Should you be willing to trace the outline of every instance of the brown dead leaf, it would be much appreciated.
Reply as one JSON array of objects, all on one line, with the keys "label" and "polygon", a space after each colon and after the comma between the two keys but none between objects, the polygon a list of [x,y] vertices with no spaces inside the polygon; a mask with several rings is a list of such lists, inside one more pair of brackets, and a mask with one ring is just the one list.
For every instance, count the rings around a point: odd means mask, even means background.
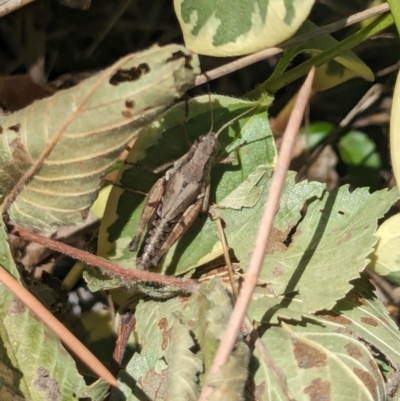
[{"label": "brown dead leaf", "polygon": [[29,75],[16,75],[12,76],[0,77],[0,105],[9,112],[13,112],[21,109],[27,106],[36,100],[47,97],[54,93],[54,90],[49,88],[48,86],[40,85],[34,82]]}]

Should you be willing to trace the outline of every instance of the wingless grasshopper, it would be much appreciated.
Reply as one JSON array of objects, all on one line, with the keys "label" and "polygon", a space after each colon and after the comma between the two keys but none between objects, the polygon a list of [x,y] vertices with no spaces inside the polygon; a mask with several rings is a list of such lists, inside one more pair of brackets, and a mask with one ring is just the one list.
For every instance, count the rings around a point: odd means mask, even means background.
[{"label": "wingless grasshopper", "polygon": [[200,211],[207,212],[209,203],[210,189],[210,176],[211,168],[220,147],[217,136],[228,126],[245,115],[254,110],[256,106],[239,115],[221,127],[217,133],[213,133],[213,117],[211,117],[211,130],[206,134],[201,136],[193,143],[188,152],[178,159],[154,185],[149,193],[141,216],[136,234],[129,246],[130,251],[137,251],[143,231],[147,228],[147,231],[144,242],[137,256],[136,267],[143,270],[148,269],[152,266],[157,266],[160,260],[171,247],[187,230],[195,220]]}]

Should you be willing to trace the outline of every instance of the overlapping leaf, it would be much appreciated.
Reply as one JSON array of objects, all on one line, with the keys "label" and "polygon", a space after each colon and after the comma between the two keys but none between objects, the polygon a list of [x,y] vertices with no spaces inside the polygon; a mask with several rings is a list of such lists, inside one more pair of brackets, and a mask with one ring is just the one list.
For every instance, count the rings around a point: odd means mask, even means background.
[{"label": "overlapping leaf", "polygon": [[400,222],[400,214],[397,214],[384,221],[375,234],[378,239],[376,246],[373,252],[370,256],[371,262],[368,266],[369,269],[398,285],[400,284],[400,234],[399,230]]},{"label": "overlapping leaf", "polygon": [[[262,338],[274,362],[274,367],[269,366],[255,350],[255,355],[261,366],[254,368],[256,387],[255,391],[261,400],[286,400],[295,394],[297,399],[308,399],[310,390],[320,398],[323,394],[331,400],[356,399],[385,400],[398,394],[399,353],[397,345],[400,339],[400,333],[394,322],[390,319],[384,305],[374,296],[372,285],[363,277],[354,282],[355,288],[330,311],[323,311],[314,316],[309,315],[297,324],[284,324],[280,327],[269,327],[261,328]],[[283,392],[273,373],[272,368],[286,378],[287,392]]]},{"label": "overlapping leaf", "polygon": [[[164,302],[147,301],[139,303],[136,312],[136,335],[141,348],[140,353],[136,353],[129,362],[125,371],[119,374],[120,391],[112,390],[111,400],[115,401],[124,400],[131,401],[143,399],[143,392],[151,400],[196,400],[213,358],[231,311],[231,302],[219,281],[214,280],[200,286],[198,291],[188,299],[175,298]],[[217,381],[210,383],[225,395],[227,385],[235,394],[232,400],[239,400],[246,380],[249,351],[242,341],[237,341],[237,352],[230,359],[222,376],[216,377]],[[231,376],[236,367],[235,383],[231,383]]]},{"label": "overlapping leaf", "polygon": [[217,56],[236,56],[250,53],[277,45],[293,35],[308,15],[315,0],[271,0],[267,2],[256,0],[224,0],[216,2],[212,0],[174,0],[175,11],[182,29],[186,46],[201,54]]},{"label": "overlapping leaf", "polygon": [[57,93],[52,97],[38,101],[26,108],[0,120],[0,130],[2,137],[0,144],[1,175],[0,184],[3,195],[7,195],[24,173],[30,169],[46,150],[55,146],[29,184],[25,186],[9,210],[10,217],[18,223],[49,231],[56,225],[70,225],[80,222],[96,197],[101,177],[115,161],[124,145],[135,136],[136,131],[183,93],[199,71],[197,56],[181,46],[172,45],[162,48],[156,47],[144,52],[127,56],[109,68],[88,79],[77,86]]},{"label": "overlapping leaf", "polygon": [[[0,337],[2,345],[2,352],[0,358],[0,368],[2,373],[0,379],[0,400],[19,400],[46,401],[50,399],[68,401],[75,401],[79,398],[89,397],[95,401],[101,401],[105,399],[108,389],[108,385],[100,382],[91,387],[87,387],[82,376],[78,372],[75,362],[69,354],[63,347],[59,339],[31,314],[30,310],[21,303],[2,283],[0,289],[1,314],[0,321]],[[3,224],[0,230],[0,242],[1,264],[15,277],[20,277],[13,260],[7,241],[7,236]]]},{"label": "overlapping leaf", "polygon": [[255,376],[255,387],[254,392],[259,400],[268,401],[295,400],[341,400],[350,401],[357,400],[380,401],[385,399],[386,393],[384,380],[376,362],[366,346],[354,338],[343,333],[337,332],[326,332],[321,325],[306,322],[301,325],[293,325],[283,324],[279,327],[269,327],[263,335],[262,339],[282,376],[283,380],[287,387],[284,393],[273,380],[273,376],[269,368],[255,350],[255,355],[260,365],[254,364],[252,372]]},{"label": "overlapping leaf", "polygon": [[[308,203],[306,214],[293,232],[295,226],[300,218],[300,212],[308,199],[321,196],[323,184],[302,182],[295,185],[292,176],[286,182],[276,219],[273,233],[260,277],[261,282],[267,286],[256,294],[250,311],[254,318],[264,321],[276,321],[277,316],[300,318],[302,314],[330,308],[352,288],[350,281],[357,278],[368,262],[367,257],[377,239],[373,235],[377,227],[377,221],[399,197],[397,190],[381,191],[371,194],[365,189],[359,189],[350,194],[347,187],[342,187],[331,193],[325,193],[322,199],[314,199]],[[237,210],[237,204],[230,209],[216,210],[226,223],[226,233],[229,244],[234,250],[244,269],[248,265],[250,250],[254,242],[263,209],[263,205],[269,189],[271,175],[266,173],[263,178],[258,181],[257,186],[260,190],[260,201],[253,207]]]},{"label": "overlapping leaf", "polygon": [[[163,114],[148,128],[141,132],[128,158],[129,163],[140,163],[140,165],[128,165],[121,171],[119,181],[124,188],[114,187],[110,195],[100,230],[98,246],[98,255],[111,259],[128,268],[135,268],[136,254],[129,251],[128,245],[135,233],[145,199],[143,195],[131,192],[135,190],[147,193],[158,177],[143,166],[153,168],[171,160],[175,160],[188,150],[188,144],[182,133],[182,125],[185,121],[185,104],[181,103],[175,106]],[[245,180],[250,173],[260,164],[273,165],[276,153],[272,134],[266,118],[265,107],[261,105],[257,110],[250,112],[257,103],[220,96],[212,96],[212,106],[214,117],[214,131],[248,109],[249,114],[236,121],[219,136],[221,147],[220,159],[232,154],[236,160],[231,164],[217,164],[212,168],[211,179],[211,202],[219,201]],[[205,216],[200,216],[188,231],[167,254],[163,263],[159,266],[159,270],[168,274],[182,274],[222,254],[221,248],[214,222]],[[189,112],[188,121],[183,127],[191,141],[209,131],[211,123],[209,96],[191,99],[188,105]],[[91,280],[92,288],[96,284]],[[107,282],[97,284],[105,286]],[[237,148],[237,156],[233,151]]]}]

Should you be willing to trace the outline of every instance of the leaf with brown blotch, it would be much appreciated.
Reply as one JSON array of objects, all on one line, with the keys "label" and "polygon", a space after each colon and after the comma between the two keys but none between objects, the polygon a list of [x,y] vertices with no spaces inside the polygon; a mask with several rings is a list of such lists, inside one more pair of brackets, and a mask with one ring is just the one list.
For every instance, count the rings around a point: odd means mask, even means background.
[{"label": "leaf with brown blotch", "polygon": [[144,52],[130,55],[122,59],[109,68],[86,80],[77,86],[57,93],[51,97],[35,102],[28,107],[0,120],[0,162],[1,174],[0,183],[2,194],[6,199],[3,205],[3,211],[7,209],[12,220],[16,223],[43,230],[50,230],[56,226],[80,223],[96,198],[102,177],[117,159],[125,144],[133,138],[138,130],[150,121],[176,98],[181,96],[199,72],[198,56],[181,46],[173,45],[164,47],[154,47]]}]

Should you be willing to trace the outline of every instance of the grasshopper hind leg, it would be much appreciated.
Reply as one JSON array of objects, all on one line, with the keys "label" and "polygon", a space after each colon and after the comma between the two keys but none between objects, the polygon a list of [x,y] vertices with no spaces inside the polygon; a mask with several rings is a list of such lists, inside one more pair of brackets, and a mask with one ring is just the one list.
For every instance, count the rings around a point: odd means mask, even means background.
[{"label": "grasshopper hind leg", "polygon": [[129,245],[129,250],[133,252],[137,251],[142,234],[145,228],[146,228],[156,212],[157,209],[162,197],[165,184],[165,177],[161,177],[154,185],[148,195],[139,223],[135,236]]},{"label": "grasshopper hind leg", "polygon": [[151,259],[151,265],[157,266],[161,259],[177,240],[183,236],[183,235],[188,229],[199,214],[202,208],[203,202],[203,198],[200,198],[186,210],[174,227],[168,235],[162,245],[160,249]]}]

